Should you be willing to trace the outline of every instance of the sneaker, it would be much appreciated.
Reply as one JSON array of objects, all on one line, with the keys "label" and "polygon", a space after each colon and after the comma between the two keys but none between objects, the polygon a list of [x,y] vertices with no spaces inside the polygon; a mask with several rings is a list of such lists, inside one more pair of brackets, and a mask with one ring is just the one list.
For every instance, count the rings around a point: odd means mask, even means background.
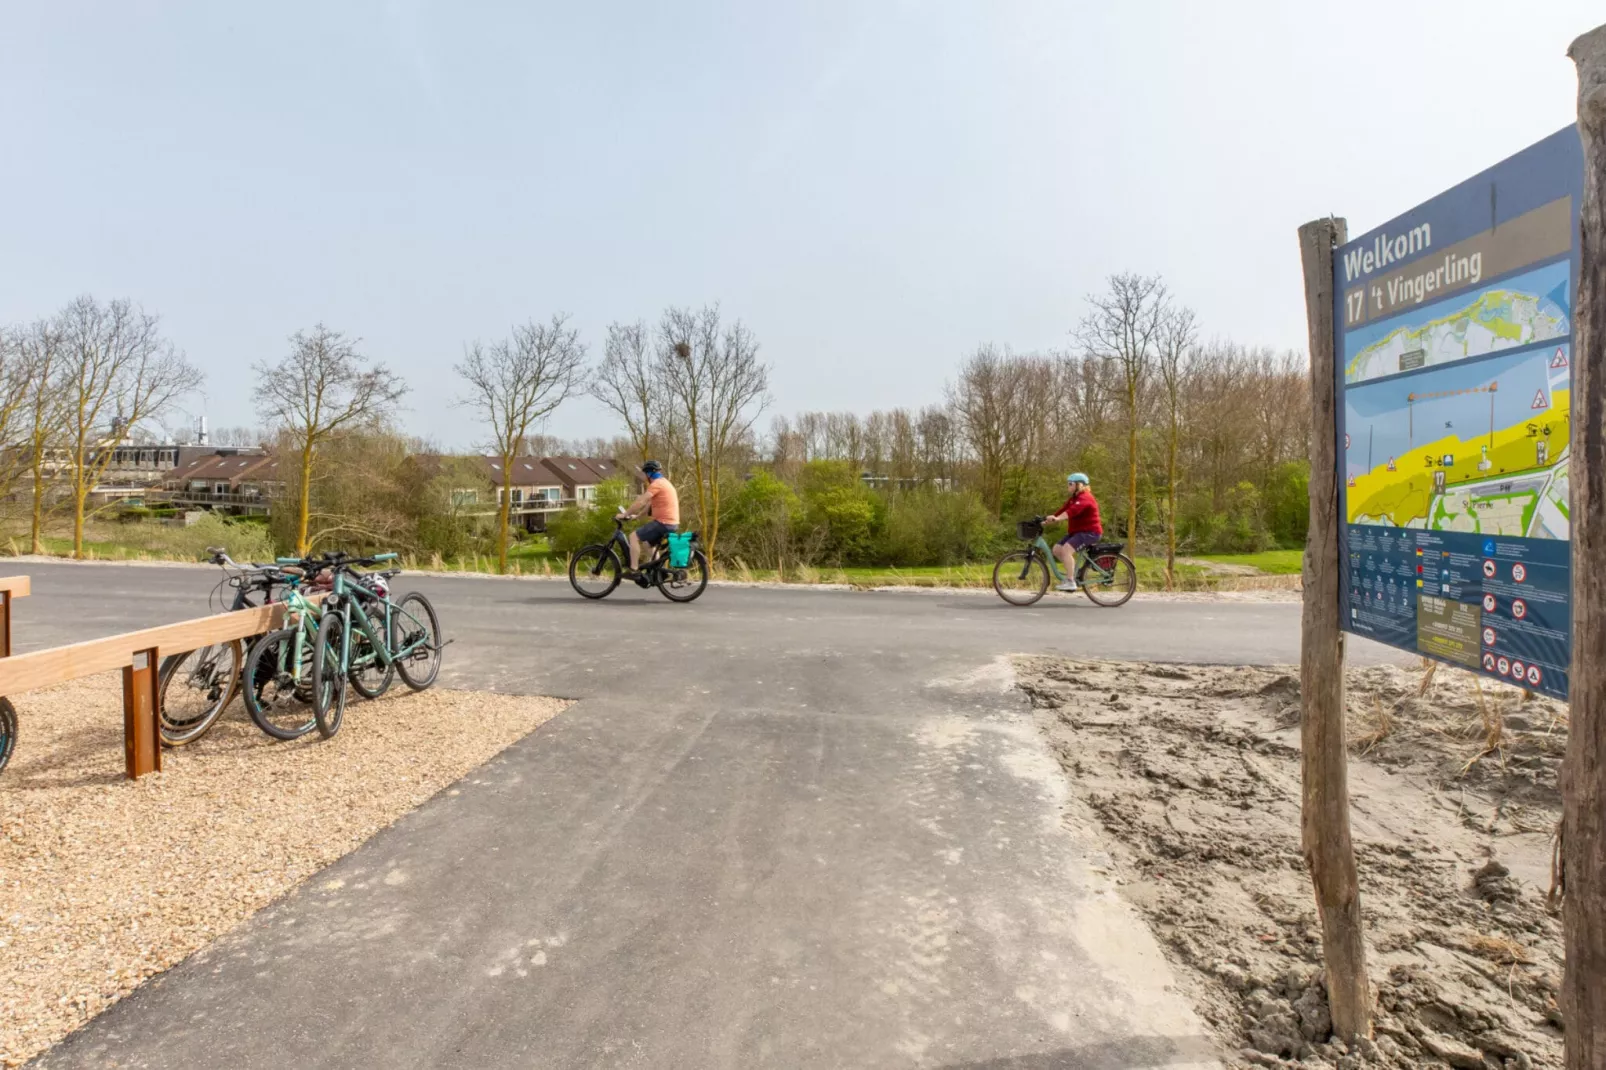
[{"label": "sneaker", "polygon": [[1070,593],[1074,593],[1078,591],[1078,586],[1073,582],[1068,581],[1058,584],[1056,589],[1061,592]]}]

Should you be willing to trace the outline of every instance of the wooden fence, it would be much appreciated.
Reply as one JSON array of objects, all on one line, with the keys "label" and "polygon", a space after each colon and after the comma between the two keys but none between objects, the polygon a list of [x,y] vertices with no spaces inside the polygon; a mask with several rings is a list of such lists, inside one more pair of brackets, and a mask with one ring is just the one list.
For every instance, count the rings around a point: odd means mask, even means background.
[{"label": "wooden fence", "polygon": [[234,611],[18,655],[11,656],[12,599],[31,594],[28,576],[0,578],[0,695],[15,702],[15,696],[24,692],[115,669],[122,669],[126,771],[130,779],[161,770],[159,664],[165,654],[185,653],[206,646],[255,636],[282,626],[284,603]]}]

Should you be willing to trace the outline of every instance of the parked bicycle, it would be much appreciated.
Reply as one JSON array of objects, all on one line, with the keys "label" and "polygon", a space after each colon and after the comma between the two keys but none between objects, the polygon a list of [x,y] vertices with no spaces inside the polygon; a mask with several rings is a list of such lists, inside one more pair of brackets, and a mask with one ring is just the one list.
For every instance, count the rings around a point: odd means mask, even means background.
[{"label": "parked bicycle", "polygon": [[[393,602],[387,587],[374,584],[374,574],[360,575],[354,569],[393,560],[397,555],[388,553],[360,559],[336,552],[325,556],[333,584],[322,605],[312,655],[310,680],[314,718],[319,731],[326,739],[337,733],[343,720],[348,684],[365,697],[374,698],[388,688],[395,674],[410,688],[421,692],[437,680],[443,646],[437,614],[426,596],[414,591]],[[400,570],[377,574],[386,582]]]},{"label": "parked bicycle", "polygon": [[[241,669],[250,641],[234,640],[164,657],[159,666],[159,723],[162,742],[169,746],[181,746],[205,736],[240,689]],[[291,578],[275,565],[237,564],[223,547],[208,548],[211,562],[225,571],[208,600],[213,612],[236,611],[274,602],[277,590]],[[234,589],[232,599],[227,595],[226,588]]]},{"label": "parked bicycle", "polygon": [[[1043,536],[1045,517],[1035,517],[1017,523],[1018,537],[1030,544],[1025,549],[1008,552],[998,560],[993,571],[993,587],[1001,598],[1013,605],[1026,606],[1037,602],[1048,589],[1051,574],[1060,583],[1067,582],[1067,577]],[[1075,559],[1077,584],[1095,604],[1106,607],[1120,606],[1131,598],[1137,587],[1136,566],[1124,552],[1124,543],[1101,542],[1079,549]]]},{"label": "parked bicycle", "polygon": [[[644,589],[655,586],[670,601],[689,603],[701,595],[708,584],[709,568],[706,556],[697,546],[697,534],[693,532],[672,532],[661,542],[651,547],[651,556],[635,574],[635,582]],[[624,521],[615,517],[615,531],[607,542],[581,547],[570,559],[568,573],[571,584],[577,593],[588,599],[601,599],[610,594],[619,586],[629,560],[629,543],[623,529]]]},{"label": "parked bicycle", "polygon": [[252,639],[243,670],[243,701],[253,722],[269,737],[287,741],[300,738],[317,727],[312,703],[311,662],[321,610],[312,597],[329,589],[322,558],[281,558],[278,566],[286,568],[283,595],[285,610],[281,628]]}]

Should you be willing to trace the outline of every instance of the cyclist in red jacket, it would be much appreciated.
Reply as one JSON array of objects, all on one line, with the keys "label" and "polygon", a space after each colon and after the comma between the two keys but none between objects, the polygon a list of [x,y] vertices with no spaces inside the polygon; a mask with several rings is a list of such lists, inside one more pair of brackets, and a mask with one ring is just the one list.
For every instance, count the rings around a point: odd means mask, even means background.
[{"label": "cyclist in red jacket", "polygon": [[1079,548],[1098,542],[1103,535],[1098,504],[1091,491],[1088,476],[1080,472],[1074,472],[1067,477],[1069,497],[1059,511],[1047,519],[1052,522],[1066,521],[1067,533],[1053,549],[1067,576],[1067,581],[1058,585],[1060,591],[1073,592],[1078,589],[1075,582],[1075,565],[1076,553]]}]

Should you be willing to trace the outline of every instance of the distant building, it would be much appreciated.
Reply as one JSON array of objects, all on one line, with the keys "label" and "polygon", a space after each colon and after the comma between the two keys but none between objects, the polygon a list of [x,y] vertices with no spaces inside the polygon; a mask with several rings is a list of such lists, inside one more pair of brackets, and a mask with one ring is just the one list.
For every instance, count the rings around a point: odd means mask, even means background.
[{"label": "distant building", "polygon": [[485,480],[481,485],[453,488],[454,505],[467,512],[491,515],[497,512],[505,495],[510,496],[512,522],[530,531],[544,531],[548,516],[570,506],[588,507],[596,502],[599,483],[620,474],[618,462],[610,458],[550,457],[523,456],[514,458],[511,467],[504,472],[501,458],[476,455],[457,458],[435,455],[421,455],[416,460],[442,468],[449,459],[470,462]]}]

